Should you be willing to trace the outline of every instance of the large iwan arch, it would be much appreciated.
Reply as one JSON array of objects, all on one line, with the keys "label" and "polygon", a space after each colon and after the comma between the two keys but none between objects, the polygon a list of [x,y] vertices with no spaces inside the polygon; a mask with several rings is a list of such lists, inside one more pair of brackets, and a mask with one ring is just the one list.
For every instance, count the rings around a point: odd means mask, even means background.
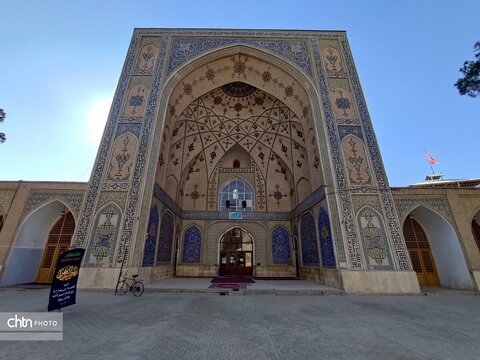
[{"label": "large iwan arch", "polygon": [[[401,291],[417,291],[392,199],[378,149],[344,32],[314,32],[137,29],[134,34],[80,215],[75,245],[85,246],[95,229],[90,217],[108,200],[122,207],[123,218],[114,263],[100,268],[84,267],[80,286],[96,287],[116,278],[121,266],[141,272],[147,282],[188,271],[188,275],[217,275],[220,267],[218,253],[212,256],[214,224],[228,227],[252,225],[256,230],[252,234],[258,259],[252,264],[254,276],[294,276],[299,273],[306,278],[322,280],[350,291],[370,291],[373,276],[374,291],[398,291],[402,281]],[[326,270],[320,262],[301,271],[299,263],[293,258],[281,265],[272,262],[270,232],[279,225],[290,231],[300,223],[300,215],[306,212],[317,213],[320,207],[325,208],[332,225],[331,237],[336,257]],[[180,234],[193,224],[201,224],[205,231],[202,235],[201,264],[183,264],[176,244],[171,260],[142,267],[150,208],[158,206],[159,211],[171,210]],[[376,271],[365,256],[356,217],[365,193],[377,204],[378,215],[388,227],[382,234],[391,265],[384,271]],[[250,184],[255,194],[253,211],[218,209],[219,186],[238,176]],[[135,149],[113,145],[127,132],[138,140]],[[124,176],[107,177],[109,161],[119,170],[128,164],[129,173]],[[354,135],[355,143],[349,144],[347,157],[341,140]],[[354,172],[354,182],[348,175]]]}]

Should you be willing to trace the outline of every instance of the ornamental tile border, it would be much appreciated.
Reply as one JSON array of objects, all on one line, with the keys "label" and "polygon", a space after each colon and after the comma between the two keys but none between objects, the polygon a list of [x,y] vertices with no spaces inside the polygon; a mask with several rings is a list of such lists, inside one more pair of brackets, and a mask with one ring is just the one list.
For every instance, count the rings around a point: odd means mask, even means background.
[{"label": "ornamental tile border", "polygon": [[249,45],[260,49],[264,51],[266,50],[283,58],[296,65],[311,77],[312,72],[308,54],[307,43],[306,39],[284,40],[268,38],[259,39],[243,38],[216,38],[206,39],[203,37],[198,38],[192,37],[188,38],[174,38],[170,55],[167,73],[169,75],[188,61],[197,56],[208,52],[215,49],[232,45]]},{"label": "ornamental tile border", "polygon": [[127,201],[127,207],[119,250],[117,257],[117,261],[126,263],[128,260],[129,249],[133,234],[136,214],[140,191],[140,187],[143,181],[143,175],[147,154],[146,154],[156,106],[158,98],[158,92],[162,76],[162,70],[165,59],[165,54],[168,40],[166,36],[162,36],[157,62],[155,66],[154,76],[146,112],[145,120],[139,141],[139,145],[137,159],[135,166],[134,174],[129,191],[129,197]]},{"label": "ornamental tile border", "polygon": [[337,126],[339,134],[340,140],[341,142],[346,136],[350,135],[353,135],[357,137],[363,141],[364,140],[361,126],[348,126],[341,125]]},{"label": "ornamental tile border", "polygon": [[383,165],[378,146],[373,130],[363,94],[358,79],[358,75],[354,67],[350,49],[346,40],[341,40],[341,44],[343,49],[347,69],[350,75],[353,90],[364,131],[370,155],[384,210],[383,212],[386,221],[386,225],[389,229],[393,246],[396,261],[400,270],[412,270],[405,243],[402,237],[394,204],[393,199]]},{"label": "ornamental tile border", "polygon": [[101,182],[104,170],[107,165],[109,151],[112,144],[114,133],[119,117],[130,76],[131,71],[139,42],[139,36],[133,36],[129,48],[127,56],[116,92],[115,93],[111,111],[104,132],[97,155],[92,176],[88,184],[88,188],[85,194],[85,198],[80,217],[79,223],[75,235],[75,246],[85,248],[88,234],[89,227],[91,223],[99,191],[101,186]]},{"label": "ornamental tile border", "polygon": [[331,154],[334,165],[336,177],[336,181],[339,189],[340,207],[341,208],[349,254],[350,265],[353,270],[362,270],[362,261],[360,245],[355,229],[355,225],[352,206],[350,196],[347,190],[348,189],[344,166],[342,160],[342,156],[337,137],[337,131],[328,93],[327,83],[321,61],[320,54],[319,45],[317,41],[312,43],[315,60],[315,63],[318,75],[319,86],[327,125],[328,137],[330,144]]},{"label": "ornamental tile border", "polygon": [[162,35],[177,36],[202,36],[206,37],[217,36],[232,36],[255,37],[266,38],[264,37],[283,38],[305,38],[310,37],[339,39],[347,37],[345,31],[313,30],[273,30],[251,29],[242,30],[238,29],[183,29],[161,28],[136,28],[134,32],[135,35],[154,36]]},{"label": "ornamental tile border", "polygon": [[138,138],[140,134],[141,126],[141,124],[135,123],[119,123],[116,130],[115,139],[116,139],[127,132],[129,132],[133,134]]},{"label": "ornamental tile border", "polygon": [[77,217],[81,207],[84,196],[84,191],[80,190],[76,190],[66,191],[44,190],[42,191],[31,191],[22,214],[22,219],[29,215],[32,211],[36,210],[41,206],[52,201],[57,200],[69,206],[69,208],[72,212],[75,218],[77,218],[76,222],[79,222]]},{"label": "ornamental tile border", "polygon": [[409,213],[417,207],[419,206],[423,206],[432,210],[436,212],[447,219],[451,226],[456,227],[455,221],[447,199],[442,195],[430,195],[426,196],[412,195],[406,195],[400,196],[396,195],[394,199],[399,218],[402,224]]}]

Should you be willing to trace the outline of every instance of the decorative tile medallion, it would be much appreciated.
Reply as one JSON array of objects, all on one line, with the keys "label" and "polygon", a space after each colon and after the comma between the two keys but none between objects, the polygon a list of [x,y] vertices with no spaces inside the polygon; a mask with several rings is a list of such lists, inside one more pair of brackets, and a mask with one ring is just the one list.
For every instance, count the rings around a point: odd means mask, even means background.
[{"label": "decorative tile medallion", "polygon": [[87,249],[85,260],[85,264],[92,266],[111,266],[117,240],[121,218],[121,211],[115,204],[111,203],[100,210],[96,217],[92,238]]},{"label": "decorative tile medallion", "polygon": [[367,206],[358,215],[358,221],[361,232],[362,241],[365,254],[369,269],[380,270],[388,270],[392,269],[392,264],[390,256],[390,252],[382,219],[380,215],[373,209]]},{"label": "decorative tile medallion", "polygon": [[308,54],[308,48],[305,40],[281,40],[272,38],[267,40],[251,38],[212,38],[208,39],[202,38],[176,38],[173,43],[168,68],[168,74],[170,74],[176,69],[189,60],[197,56],[208,52],[214,49],[232,45],[247,45],[271,52],[295,64],[301,69],[311,76],[312,72]]}]

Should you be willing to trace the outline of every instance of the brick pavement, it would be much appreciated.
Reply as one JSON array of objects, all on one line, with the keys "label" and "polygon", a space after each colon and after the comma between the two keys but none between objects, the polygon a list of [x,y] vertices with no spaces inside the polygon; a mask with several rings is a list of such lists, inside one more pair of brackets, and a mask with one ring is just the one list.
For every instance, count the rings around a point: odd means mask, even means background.
[{"label": "brick pavement", "polygon": [[[0,359],[208,359],[448,359],[480,359],[480,296],[458,295],[418,296],[254,296],[222,296],[210,294],[171,294],[148,292],[136,299],[130,294],[115,297],[111,291],[81,290],[78,295],[77,304],[64,310],[64,342],[0,342]],[[44,311],[47,305],[48,289],[27,290],[23,289],[0,288],[0,311]]]}]

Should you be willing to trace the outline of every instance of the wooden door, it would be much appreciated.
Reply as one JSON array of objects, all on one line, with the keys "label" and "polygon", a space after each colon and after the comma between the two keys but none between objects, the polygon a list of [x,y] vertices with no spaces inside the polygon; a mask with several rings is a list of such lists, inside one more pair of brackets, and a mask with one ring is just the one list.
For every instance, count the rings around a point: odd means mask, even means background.
[{"label": "wooden door", "polygon": [[417,275],[420,287],[439,287],[440,283],[433,256],[430,247],[428,239],[422,227],[413,217],[409,216],[405,221],[403,228],[403,231],[413,268]]},{"label": "wooden door", "polygon": [[253,251],[222,251],[220,255],[220,265],[219,274],[220,276],[235,275],[239,276],[240,275],[253,276]]},{"label": "wooden door", "polygon": [[56,263],[58,258],[61,253],[69,248],[75,227],[75,222],[72,214],[69,212],[62,216],[55,224],[50,231],[40,265],[37,277],[37,283],[51,283],[54,275]]}]

